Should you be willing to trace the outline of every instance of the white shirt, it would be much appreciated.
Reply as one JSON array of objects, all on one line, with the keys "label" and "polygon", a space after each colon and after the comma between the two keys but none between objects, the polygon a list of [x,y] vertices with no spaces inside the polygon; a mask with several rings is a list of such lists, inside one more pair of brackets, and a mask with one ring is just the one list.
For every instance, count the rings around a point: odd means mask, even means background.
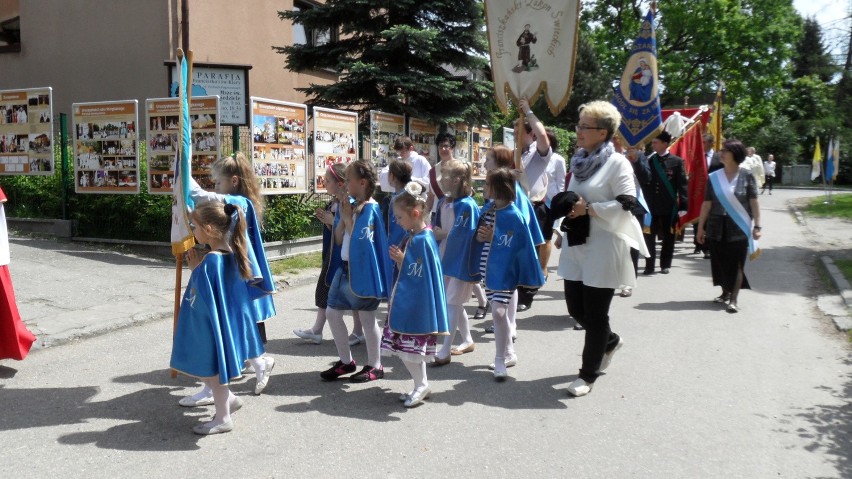
[{"label": "white shirt", "polygon": [[764,168],[765,176],[770,177],[775,177],[775,174],[776,162],[771,160],[769,161],[764,162]]},{"label": "white shirt", "polygon": [[521,181],[531,202],[542,201],[546,196],[548,192],[548,177],[547,172],[553,153],[551,148],[548,148],[547,154],[543,156],[537,151],[537,142],[533,142],[525,152],[521,155],[521,161],[523,168],[524,177]]},{"label": "white shirt", "polygon": [[[412,166],[412,180],[417,180],[429,184],[429,174],[431,167],[431,165],[426,158],[412,151],[408,159],[402,161],[408,161]],[[389,166],[386,166],[380,170],[379,179],[381,190],[385,192],[395,192],[396,190],[390,184],[388,178],[389,170]]]},{"label": "white shirt", "polygon": [[565,189],[566,166],[565,158],[557,153],[552,153],[550,161],[546,170],[546,174],[548,179],[546,198],[546,203],[549,205],[555,195],[561,192]]}]

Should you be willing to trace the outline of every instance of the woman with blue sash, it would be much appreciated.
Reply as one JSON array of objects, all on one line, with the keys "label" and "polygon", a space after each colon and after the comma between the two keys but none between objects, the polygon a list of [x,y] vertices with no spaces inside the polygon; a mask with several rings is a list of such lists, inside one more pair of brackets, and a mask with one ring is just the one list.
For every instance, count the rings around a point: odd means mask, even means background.
[{"label": "woman with blue sash", "polygon": [[710,187],[706,189],[705,200],[702,205],[697,232],[697,241],[702,244],[709,243],[713,284],[722,288],[722,294],[714,299],[716,303],[727,304],[726,309],[729,313],[738,313],[738,294],[741,289],[751,289],[744,272],[744,266],[747,256],[751,259],[756,259],[760,252],[757,241],[761,237],[760,212],[757,197],[758,186],[754,176],[740,166],[746,156],[746,149],[740,140],[730,139],[725,141],[720,153],[723,169],[717,170],[709,175]]}]

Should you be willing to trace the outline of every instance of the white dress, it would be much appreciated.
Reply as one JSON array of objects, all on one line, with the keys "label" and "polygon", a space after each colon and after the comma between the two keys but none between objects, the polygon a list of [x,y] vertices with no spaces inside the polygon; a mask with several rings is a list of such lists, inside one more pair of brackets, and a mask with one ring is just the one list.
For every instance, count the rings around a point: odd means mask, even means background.
[{"label": "white dress", "polygon": [[629,249],[636,248],[644,257],[649,255],[643,237],[641,227],[630,211],[625,211],[615,197],[619,195],[636,196],[633,168],[623,155],[614,153],[600,169],[588,180],[580,183],[573,175],[567,189],[575,192],[588,202],[597,216],[590,217],[590,233],[584,245],[568,246],[567,237],[563,239],[557,274],[563,279],[583,282],[586,286],[615,289],[623,285],[635,286],[635,275]]}]

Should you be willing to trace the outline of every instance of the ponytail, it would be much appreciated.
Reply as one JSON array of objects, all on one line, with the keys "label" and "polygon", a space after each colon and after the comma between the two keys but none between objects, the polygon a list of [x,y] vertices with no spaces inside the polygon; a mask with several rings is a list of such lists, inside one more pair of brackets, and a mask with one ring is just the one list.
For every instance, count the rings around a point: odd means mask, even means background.
[{"label": "ponytail", "polygon": [[239,269],[242,278],[248,280],[253,277],[250,263],[247,252],[246,226],[244,216],[240,207],[230,204],[224,204],[224,212],[229,218],[227,234],[225,238],[233,253]]}]

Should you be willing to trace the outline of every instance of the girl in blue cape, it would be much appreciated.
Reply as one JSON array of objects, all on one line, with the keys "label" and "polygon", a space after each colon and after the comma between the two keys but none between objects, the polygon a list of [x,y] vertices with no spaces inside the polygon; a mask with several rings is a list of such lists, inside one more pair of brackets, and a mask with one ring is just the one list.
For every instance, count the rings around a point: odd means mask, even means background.
[{"label": "girl in blue cape", "polygon": [[230,432],[234,426],[230,415],[242,406],[242,400],[230,392],[228,385],[232,379],[240,377],[242,367],[247,359],[260,357],[265,350],[254,322],[254,296],[249,281],[255,276],[248,254],[250,247],[246,238],[246,219],[240,208],[230,204],[208,202],[197,207],[189,217],[197,240],[210,246],[211,250],[201,258],[196,250],[189,250],[188,259],[192,272],[183,297],[174,336],[170,367],[185,374],[201,378],[212,392],[216,411],[213,421],[195,426],[193,432],[203,435]]},{"label": "girl in blue cape", "polygon": [[[402,242],[407,240],[408,233],[397,221],[394,214],[393,205],[397,198],[404,193],[404,188],[411,180],[412,165],[408,162],[400,160],[394,160],[390,162],[388,169],[388,181],[392,187],[396,190],[391,198],[388,210],[386,223],[388,231],[388,244],[392,246],[400,246]],[[392,261],[393,275],[391,279],[391,284],[395,283],[399,272],[396,263]]]},{"label": "girl in blue cape", "polygon": [[384,377],[380,353],[381,331],[376,320],[376,312],[381,300],[388,297],[388,278],[390,274],[390,262],[384,223],[379,205],[371,196],[376,187],[377,177],[373,164],[366,160],[358,160],[348,166],[346,174],[346,187],[351,197],[341,205],[341,219],[334,231],[336,243],[341,245],[341,266],[335,273],[330,287],[326,315],[339,355],[339,361],[329,369],[319,375],[325,380],[330,381],[356,371],[356,364],[352,357],[345,325],[343,321],[343,312],[347,310],[357,311],[361,320],[367,348],[368,361],[361,371],[351,377],[349,381],[358,383],[376,380]]},{"label": "girl in blue cape", "polygon": [[[214,182],[215,192],[208,192],[201,188],[192,176],[189,177],[191,198],[199,205],[208,202],[215,202],[235,205],[241,209],[246,219],[246,236],[249,246],[247,253],[252,270],[252,276],[249,280],[253,299],[251,306],[253,313],[253,321],[258,329],[262,342],[267,342],[264,321],[276,315],[272,294],[276,291],[274,281],[267,260],[260,231],[262,223],[264,205],[257,178],[250,163],[243,153],[238,152],[234,155],[218,159],[211,165],[211,176]],[[274,358],[268,356],[248,358],[248,362],[256,374],[255,394],[260,394],[266,387],[275,363]],[[179,404],[185,407],[193,407],[213,404],[212,391],[206,386],[196,394],[180,399]]]},{"label": "girl in blue cape", "polygon": [[[544,244],[544,238],[535,216],[535,209],[517,178],[514,185],[515,194],[514,203],[522,215],[535,245]],[[515,169],[514,160],[514,151],[503,145],[496,145],[487,151],[484,166],[489,172],[499,168]],[[516,319],[518,303],[518,291],[514,290],[508,300],[508,313],[512,339],[516,338]],[[483,211],[488,210],[490,200],[486,200]],[[516,178],[520,176],[520,172],[516,172]],[[514,363],[509,361],[509,365],[513,367]],[[485,332],[493,332],[493,325],[491,330]]]},{"label": "girl in blue cape", "polygon": [[410,392],[402,394],[399,399],[404,402],[405,407],[419,406],[431,393],[426,375],[426,363],[434,357],[436,351],[437,335],[447,335],[447,310],[443,274],[436,241],[432,232],[426,227],[425,212],[428,191],[425,185],[418,182],[409,182],[393,203],[393,214],[397,222],[407,233],[407,237],[401,246],[391,244],[388,253],[399,269],[399,275],[390,298],[387,323],[384,328],[381,347],[383,355],[395,355],[400,357],[414,380],[414,387]]},{"label": "girl in blue cape", "polygon": [[[478,258],[473,256],[473,247],[479,215],[479,207],[471,196],[473,192],[470,165],[456,160],[444,160],[442,164],[441,188],[445,194],[439,204],[441,227],[435,229],[435,237],[441,240],[440,250],[449,319],[449,335],[444,338],[442,348],[437,354],[434,364],[440,366],[448,364],[452,355],[459,355],[474,351],[475,345],[471,335],[469,319],[463,305],[470,300],[474,284],[480,281]],[[457,329],[462,337],[462,343],[457,347],[451,347]]]},{"label": "girl in blue cape", "polygon": [[[322,343],[322,334],[326,321],[326,313],[330,284],[336,271],[340,266],[340,245],[334,244],[333,233],[334,229],[340,220],[340,204],[348,198],[345,185],[346,167],[345,163],[336,163],[327,167],[324,177],[326,190],[334,198],[323,208],[317,208],[314,215],[323,225],[322,266],[315,290],[315,304],[318,309],[314,325],[307,329],[296,329],[292,332],[300,338],[318,345]],[[349,338],[349,345],[353,346],[364,341],[360,320],[357,311],[353,313],[354,326],[353,331]]]},{"label": "girl in blue cape", "polygon": [[512,339],[512,331],[509,319],[509,305],[513,290],[520,286],[535,288],[544,284],[535,244],[530,231],[529,224],[515,204],[516,194],[516,179],[514,171],[505,168],[499,168],[489,172],[486,179],[485,196],[492,201],[484,212],[476,236],[478,248],[481,253],[481,266],[487,295],[491,303],[494,322],[496,354],[493,368],[495,380],[502,381],[508,376],[507,367],[515,365],[517,360]]}]

